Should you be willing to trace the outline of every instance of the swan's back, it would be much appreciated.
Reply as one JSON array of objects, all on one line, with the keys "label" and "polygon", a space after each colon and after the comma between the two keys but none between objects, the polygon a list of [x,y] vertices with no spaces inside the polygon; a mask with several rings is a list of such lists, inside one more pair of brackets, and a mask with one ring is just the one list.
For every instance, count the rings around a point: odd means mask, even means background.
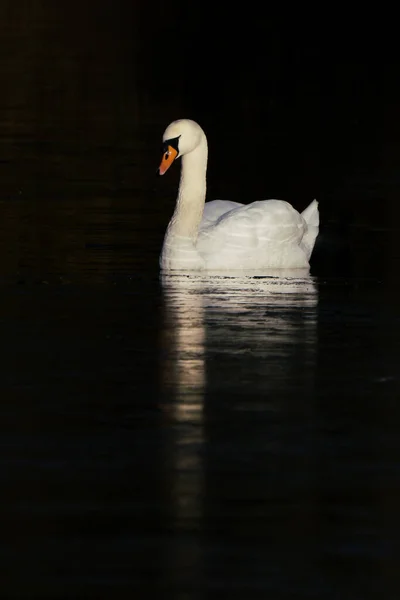
[{"label": "swan's back", "polygon": [[211,225],[215,224],[221,216],[231,211],[236,208],[245,206],[244,204],[232,201],[226,200],[214,200],[205,203],[202,221],[199,230],[205,229]]},{"label": "swan's back", "polygon": [[[287,202],[278,200],[255,201],[248,205],[227,201],[214,201],[206,204],[197,242],[197,248],[209,268],[263,268],[267,265],[276,268],[286,268],[290,267],[301,268],[308,266],[308,260],[319,228],[314,226],[310,236],[307,220]],[[306,210],[306,216],[318,214],[317,204],[311,209],[312,204]],[[303,237],[306,243],[302,245]]]}]

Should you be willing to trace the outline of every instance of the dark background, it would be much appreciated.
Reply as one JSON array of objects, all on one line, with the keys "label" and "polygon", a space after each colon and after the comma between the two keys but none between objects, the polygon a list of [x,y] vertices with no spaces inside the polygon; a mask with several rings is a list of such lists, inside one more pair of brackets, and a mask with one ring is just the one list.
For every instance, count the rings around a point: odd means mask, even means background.
[{"label": "dark background", "polygon": [[[210,149],[208,199],[219,197],[247,202],[272,197],[286,199],[301,211],[315,196],[320,202],[322,233],[318,244],[328,243],[329,266],[336,266],[336,253],[361,234],[349,231],[352,226],[391,227],[399,218],[399,98],[397,42],[389,14],[363,9],[355,14],[332,5],[320,10],[262,6],[254,3],[242,8],[185,3],[103,1],[95,2],[1,2],[1,177],[3,202],[28,200],[45,213],[37,219],[57,219],[57,198],[76,195],[76,213],[83,214],[82,196],[130,195],[132,215],[141,216],[145,228],[151,219],[157,250],[172,210],[179,169],[159,182],[154,176],[159,157],[161,135],[170,120],[187,117],[198,120],[208,134]],[[157,263],[147,230],[139,244],[153,268]],[[368,268],[376,255],[372,252],[359,260]],[[389,262],[396,241],[379,261]],[[141,231],[135,230],[130,237],[137,238]],[[347,266],[354,261],[352,250]]]},{"label": "dark background", "polygon": [[[312,9],[299,5],[147,2],[122,0],[0,1],[0,370],[2,465],[0,598],[162,597],[180,600],[210,598],[314,598],[335,599],[398,598],[399,414],[399,299],[400,135],[397,20],[378,6],[354,8],[328,4]],[[164,178],[157,178],[162,133],[170,121],[184,116],[199,121],[209,140],[208,199],[223,198],[244,202],[273,197],[285,199],[301,211],[314,197],[320,201],[321,230],[310,265],[317,296],[258,300],[236,286],[221,291],[210,287],[187,296],[183,290],[164,291],[159,280],[158,256],[167,224],[173,210],[179,175],[178,164]],[[181,420],[173,414],[198,402],[204,412]],[[194,371],[197,388],[178,378]]]}]

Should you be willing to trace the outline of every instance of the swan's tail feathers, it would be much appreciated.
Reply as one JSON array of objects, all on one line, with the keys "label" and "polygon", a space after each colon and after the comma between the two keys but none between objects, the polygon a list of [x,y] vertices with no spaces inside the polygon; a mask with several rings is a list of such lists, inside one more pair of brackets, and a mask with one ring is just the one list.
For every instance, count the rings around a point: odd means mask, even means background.
[{"label": "swan's tail feathers", "polygon": [[312,253],[319,230],[319,217],[318,202],[314,199],[309,205],[301,214],[307,224],[307,230],[302,239],[301,244],[306,255],[308,260],[309,260]]},{"label": "swan's tail feathers", "polygon": [[303,217],[309,226],[311,225],[312,226],[319,227],[319,217],[318,204],[317,200],[314,199],[302,213],[301,213]]}]

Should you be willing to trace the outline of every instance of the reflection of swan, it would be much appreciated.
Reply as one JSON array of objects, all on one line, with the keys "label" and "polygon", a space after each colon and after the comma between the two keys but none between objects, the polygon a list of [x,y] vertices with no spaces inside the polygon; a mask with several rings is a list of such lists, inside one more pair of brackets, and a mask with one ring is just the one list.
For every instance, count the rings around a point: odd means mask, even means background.
[{"label": "reflection of swan", "polygon": [[[314,200],[300,215],[289,203],[278,200],[262,200],[247,205],[225,200],[216,200],[205,203],[206,190],[207,140],[202,128],[192,120],[182,119],[169,124],[163,136],[164,152],[159,171],[163,175],[178,156],[182,156],[180,185],[175,210],[166,233],[160,262],[163,269],[187,269],[191,270],[216,269],[235,270],[239,269],[290,268],[306,268],[318,234],[319,222],[318,203]],[[232,152],[237,153],[237,149],[232,147]]]},{"label": "reflection of swan", "polygon": [[202,415],[204,382],[204,351],[205,337],[203,313],[203,302],[200,296],[192,295],[189,302],[181,302],[176,298],[166,298],[163,328],[163,344],[164,348],[163,371],[163,386],[165,391],[173,391],[175,401],[172,405],[175,412],[174,416],[179,421],[187,421],[193,419],[197,422],[201,421]]},{"label": "reflection of swan", "polygon": [[[202,305],[220,306],[221,312],[240,306],[247,305],[250,301],[249,310],[259,304],[264,306],[275,303],[313,306],[317,303],[316,287],[308,269],[274,270],[270,269],[261,271],[240,271],[230,275],[216,271],[198,273],[179,271],[171,273],[162,272],[161,279],[165,296],[168,301],[185,297],[186,302],[190,297],[200,295],[203,299]],[[187,303],[182,305],[187,310]]]},{"label": "reflection of swan", "polygon": [[[170,500],[171,527],[176,535],[187,529],[193,542],[172,545],[165,557],[166,583],[181,589],[202,578],[207,565],[202,546],[191,534],[195,531],[204,531],[206,517],[205,502],[212,502],[212,492],[208,487],[208,471],[221,442],[220,435],[213,445],[213,424],[217,422],[217,432],[223,430],[222,443],[227,443],[232,427],[232,411],[241,418],[252,413],[251,427],[257,427],[260,411],[269,419],[271,412],[285,411],[288,394],[292,394],[296,410],[306,410],[305,398],[312,398],[316,342],[316,323],[317,289],[307,270],[290,272],[239,273],[236,277],[193,272],[170,274],[164,273],[161,277],[164,298],[163,341],[161,356],[163,406],[171,424],[163,455],[169,468],[168,489]],[[278,444],[279,440],[276,435],[273,444]]]},{"label": "reflection of swan", "polygon": [[[189,411],[194,402],[198,408],[208,384],[207,379],[212,371],[211,356],[225,354],[231,357],[245,354],[275,360],[280,357],[279,372],[283,372],[286,363],[291,363],[293,347],[299,339],[306,341],[303,355],[298,357],[297,364],[307,360],[307,353],[315,350],[317,289],[314,281],[307,269],[250,273],[246,271],[234,276],[189,272],[163,273],[161,277],[165,301],[164,338],[167,346],[164,359],[165,373],[164,383],[170,390],[174,387],[175,408],[181,413]],[[251,372],[260,365],[247,365]],[[235,372],[230,377],[235,381]]]}]

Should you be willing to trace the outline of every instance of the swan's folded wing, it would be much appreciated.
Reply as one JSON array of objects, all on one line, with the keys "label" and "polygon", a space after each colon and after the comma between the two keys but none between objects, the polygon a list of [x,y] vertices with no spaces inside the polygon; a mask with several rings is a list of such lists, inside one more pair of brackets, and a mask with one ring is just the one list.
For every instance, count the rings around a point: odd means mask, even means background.
[{"label": "swan's folded wing", "polygon": [[197,245],[200,252],[207,254],[221,250],[228,251],[233,254],[244,252],[272,244],[276,245],[283,244],[300,243],[306,227],[305,221],[295,209],[287,202],[276,200],[256,201],[249,205],[240,206],[222,214],[214,223],[201,229]]},{"label": "swan's folded wing", "polygon": [[216,224],[216,223],[221,217],[234,209],[245,206],[242,204],[237,202],[226,200],[213,200],[205,203],[202,221],[200,225],[200,231],[209,227]]}]

